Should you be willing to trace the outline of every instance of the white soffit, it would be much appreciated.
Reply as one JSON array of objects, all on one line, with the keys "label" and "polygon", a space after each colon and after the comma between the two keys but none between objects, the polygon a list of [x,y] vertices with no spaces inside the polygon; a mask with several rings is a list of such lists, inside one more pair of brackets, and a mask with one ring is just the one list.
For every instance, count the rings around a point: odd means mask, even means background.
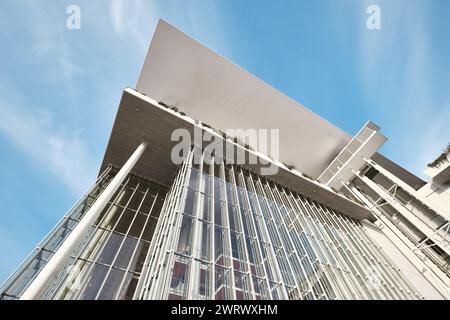
[{"label": "white soffit", "polygon": [[[269,85],[194,40],[164,21],[160,20],[151,43],[136,89],[157,101],[176,107],[191,117],[218,129],[280,129],[280,153],[279,160],[314,178],[318,177],[328,165],[351,140],[351,136]],[[255,150],[257,146],[252,145]]]}]

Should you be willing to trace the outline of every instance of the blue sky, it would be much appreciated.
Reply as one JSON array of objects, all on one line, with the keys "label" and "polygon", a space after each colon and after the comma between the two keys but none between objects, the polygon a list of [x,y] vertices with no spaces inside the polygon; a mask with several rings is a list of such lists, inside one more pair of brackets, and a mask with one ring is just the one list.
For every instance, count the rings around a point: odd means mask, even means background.
[{"label": "blue sky", "polygon": [[[158,19],[162,18],[353,135],[369,119],[381,126],[383,132],[389,139],[381,152],[419,176],[428,162],[432,161],[450,141],[450,40],[450,2],[435,0],[370,0],[318,0],[312,1],[224,0],[98,1],[2,0],[0,6],[0,174],[0,283],[12,271],[82,194],[96,176],[123,88],[135,86],[149,43]],[[69,31],[66,27],[66,9],[71,3],[81,7],[81,30]],[[372,3],[381,8],[381,30],[367,30],[366,25],[366,9]]]}]

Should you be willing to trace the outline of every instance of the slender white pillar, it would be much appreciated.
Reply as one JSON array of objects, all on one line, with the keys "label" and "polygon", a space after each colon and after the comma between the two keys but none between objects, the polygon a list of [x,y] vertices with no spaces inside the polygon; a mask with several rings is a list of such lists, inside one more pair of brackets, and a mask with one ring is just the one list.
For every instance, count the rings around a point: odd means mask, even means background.
[{"label": "slender white pillar", "polygon": [[86,234],[89,229],[95,222],[121,184],[128,175],[147,147],[147,143],[143,142],[135,151],[106,188],[70,234],[64,241],[61,246],[22,295],[19,300],[27,300],[40,299],[50,284],[57,276],[66,262],[69,258],[71,254],[77,247]]}]

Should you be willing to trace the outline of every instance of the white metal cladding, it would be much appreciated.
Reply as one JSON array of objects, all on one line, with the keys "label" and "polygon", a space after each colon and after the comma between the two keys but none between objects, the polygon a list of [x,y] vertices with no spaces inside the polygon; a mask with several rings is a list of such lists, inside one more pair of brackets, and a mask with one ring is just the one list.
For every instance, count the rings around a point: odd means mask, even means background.
[{"label": "white metal cladding", "polygon": [[319,177],[318,180],[338,191],[342,186],[342,184],[347,182],[352,179],[355,175],[353,171],[365,166],[365,159],[372,157],[383,144],[388,139],[379,133],[379,127],[369,121],[342,150],[334,160],[333,160]]},{"label": "white metal cladding", "polygon": [[407,246],[406,252],[407,256],[412,254],[419,258],[426,266],[420,269],[443,297],[449,298],[450,270],[449,241],[449,220],[444,215],[418,196],[416,191],[407,186],[373,161],[369,160],[366,170],[361,171],[349,185],[349,189],[371,209],[383,224],[388,225],[400,238],[404,239]]},{"label": "white metal cladding", "polygon": [[[156,29],[136,87],[136,90],[168,105],[176,107],[194,119],[198,119],[217,129],[224,130],[228,128],[280,129],[280,161],[294,165],[307,175],[317,178],[333,158],[350,140],[351,136],[297,102],[210,50],[164,21],[160,20]],[[259,145],[252,145],[253,149],[258,150]],[[242,140],[246,137],[237,135]]]},{"label": "white metal cladding", "polygon": [[221,163],[209,164],[203,162],[199,165],[192,163],[192,152],[183,165],[167,197],[149,252],[135,298],[140,299],[417,299],[421,297],[413,287],[367,234],[359,222],[236,166]]}]

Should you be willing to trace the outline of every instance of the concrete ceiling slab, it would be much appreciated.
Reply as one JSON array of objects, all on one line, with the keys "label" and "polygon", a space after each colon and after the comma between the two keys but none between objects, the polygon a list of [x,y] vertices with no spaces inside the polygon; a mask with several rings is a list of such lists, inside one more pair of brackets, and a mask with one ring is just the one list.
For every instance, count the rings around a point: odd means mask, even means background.
[{"label": "concrete ceiling slab", "polygon": [[[178,172],[179,167],[171,161],[172,148],[179,142],[171,141],[171,134],[176,129],[183,128],[187,130],[193,135],[195,126],[203,131],[213,132],[210,128],[205,128],[198,124],[192,119],[158,104],[155,100],[131,89],[126,89],[122,96],[100,171],[101,173],[110,165],[122,167],[130,156],[143,140],[149,144],[146,151],[133,169],[133,173],[169,187]],[[360,220],[372,217],[370,211],[366,208],[325,187],[319,183],[296,173],[279,163],[281,167],[275,175],[266,178],[311,198],[350,217]],[[225,149],[230,144],[235,148],[239,148],[245,151],[245,159],[249,159],[249,153],[259,156],[251,150],[245,149],[215,132],[215,139],[222,140]],[[256,173],[261,173],[261,166],[267,166],[258,160],[258,164],[247,164],[241,166]],[[209,142],[203,141],[204,148]]]}]

